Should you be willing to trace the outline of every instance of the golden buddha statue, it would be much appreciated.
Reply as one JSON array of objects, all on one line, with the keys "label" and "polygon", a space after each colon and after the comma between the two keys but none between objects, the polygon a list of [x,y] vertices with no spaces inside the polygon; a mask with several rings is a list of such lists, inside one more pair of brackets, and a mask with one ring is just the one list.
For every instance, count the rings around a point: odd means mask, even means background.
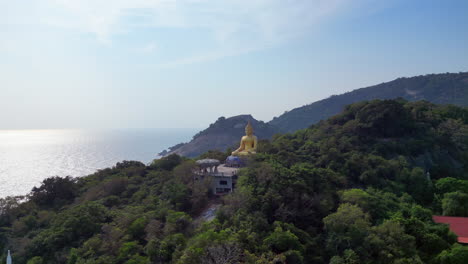
[{"label": "golden buddha statue", "polygon": [[257,138],[253,133],[253,128],[250,123],[250,120],[245,128],[245,131],[246,135],[241,138],[240,147],[232,153],[233,156],[244,155],[254,154],[256,153],[257,145]]}]

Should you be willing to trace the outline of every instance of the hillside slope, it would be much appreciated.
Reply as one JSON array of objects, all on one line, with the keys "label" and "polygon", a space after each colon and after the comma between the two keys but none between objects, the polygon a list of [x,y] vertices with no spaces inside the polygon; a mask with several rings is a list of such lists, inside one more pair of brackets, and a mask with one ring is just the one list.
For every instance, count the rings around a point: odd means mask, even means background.
[{"label": "hillside slope", "polygon": [[176,264],[220,263],[337,264],[353,263],[372,264],[448,264],[463,264],[468,258],[468,247],[456,243],[456,238],[446,225],[434,224],[432,215],[468,217],[468,108],[435,105],[424,101],[408,102],[401,100],[375,100],[346,106],[342,113],[306,129],[276,137],[270,142],[264,141],[259,146],[259,153],[253,157],[248,167],[241,170],[235,191],[221,198],[222,204],[214,220],[199,226],[195,220],[212,201],[209,181],[194,180],[193,171],[196,162],[173,155],[156,160],[149,166],[137,161],[124,161],[85,177],[48,178],[26,197],[10,197],[0,200],[0,259],[5,259],[8,249],[12,252],[14,263],[127,264],[171,263]]},{"label": "hillside slope", "polygon": [[159,154],[163,156],[165,155],[176,154],[188,157],[194,157],[209,150],[217,150],[224,151],[230,147],[236,148],[242,136],[245,135],[245,127],[249,120],[254,128],[255,135],[260,139],[268,139],[279,130],[272,126],[261,121],[256,120],[250,115],[240,115],[228,118],[220,117],[216,122],[212,124],[206,129],[196,134],[190,142],[179,144],[166,151]]},{"label": "hillside slope", "polygon": [[299,130],[326,119],[342,111],[345,105],[364,100],[381,99],[391,99],[400,97],[410,101],[424,100],[439,104],[452,104],[460,106],[468,106],[468,72],[462,73],[433,74],[408,78],[401,78],[385,83],[365,88],[358,89],[341,95],[336,95],[326,99],[318,101],[308,105],[296,108],[266,123],[255,120],[251,115],[242,115],[229,118],[220,118],[208,128],[195,135],[189,143],[182,143],[172,147],[168,150],[160,153],[162,155],[176,154],[189,157],[195,157],[209,150],[217,150],[224,151],[228,148],[236,145],[244,132],[243,128],[249,119],[255,128],[255,134],[261,139],[269,139],[273,134],[292,132]]},{"label": "hillside slope", "polygon": [[326,99],[315,102],[311,104],[296,108],[268,122],[268,124],[278,127],[283,132],[293,132],[300,129],[308,127],[317,122],[328,118],[342,111],[344,106],[353,103],[365,100],[403,98],[409,101],[426,100],[433,103],[442,104],[452,104],[460,106],[468,106],[468,72],[460,73],[433,74],[408,78],[401,78],[388,82],[365,88],[358,89],[344,94],[332,96]]}]

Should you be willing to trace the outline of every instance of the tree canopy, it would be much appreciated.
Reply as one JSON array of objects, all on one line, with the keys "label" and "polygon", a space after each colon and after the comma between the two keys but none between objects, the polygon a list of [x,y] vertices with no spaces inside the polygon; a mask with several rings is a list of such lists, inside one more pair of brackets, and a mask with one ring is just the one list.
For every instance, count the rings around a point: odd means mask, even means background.
[{"label": "tree canopy", "polygon": [[[456,237],[446,226],[432,222],[432,215],[468,216],[468,108],[432,104],[424,101],[410,102],[400,100],[366,101],[347,106],[342,113],[293,134],[278,135],[272,141],[260,141],[259,152],[240,173],[235,192],[220,198],[221,205],[214,220],[205,222],[199,220],[200,213],[214,201],[208,184],[192,180],[194,161],[173,155],[155,161],[148,166],[139,162],[125,161],[82,178],[48,178],[26,197],[9,197],[0,199],[0,249],[4,258],[7,249],[12,250],[15,263],[117,263],[348,263],[424,263],[439,264],[468,262],[467,247],[456,243]],[[206,152],[202,157],[225,156],[223,152]]]}]

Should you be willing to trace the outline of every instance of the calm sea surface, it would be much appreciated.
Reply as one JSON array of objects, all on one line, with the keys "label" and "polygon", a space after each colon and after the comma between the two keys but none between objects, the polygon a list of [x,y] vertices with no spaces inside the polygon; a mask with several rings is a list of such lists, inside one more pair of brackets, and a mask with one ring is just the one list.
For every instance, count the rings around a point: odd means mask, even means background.
[{"label": "calm sea surface", "polygon": [[82,176],[90,174],[99,169],[110,167],[123,160],[137,160],[146,164],[158,157],[160,151],[178,143],[188,141],[198,131],[195,129],[160,129],[156,130],[123,130],[101,131],[73,130],[0,130],[0,197],[27,194],[34,186],[38,186],[43,179],[52,176]]}]

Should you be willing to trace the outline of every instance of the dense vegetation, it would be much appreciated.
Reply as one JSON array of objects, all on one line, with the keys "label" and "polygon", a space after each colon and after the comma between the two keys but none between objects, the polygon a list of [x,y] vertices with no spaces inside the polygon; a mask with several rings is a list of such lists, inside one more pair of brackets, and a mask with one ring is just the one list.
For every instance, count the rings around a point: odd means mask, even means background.
[{"label": "dense vegetation", "polygon": [[[343,264],[366,263],[416,263],[457,264],[468,263],[468,247],[459,245],[447,226],[433,223],[432,215],[468,216],[468,109],[452,106],[439,106],[424,101],[412,102],[401,100],[376,100],[347,106],[342,113],[296,133],[277,136],[270,142],[262,140],[259,152],[241,173],[236,191],[222,198],[222,205],[213,221],[202,222],[198,215],[212,200],[207,182],[194,181],[191,172],[195,161],[174,155],[155,161],[149,166],[133,161],[122,162],[113,167],[79,179],[54,177],[47,179],[26,197],[0,199],[0,248],[5,256],[6,249],[12,250],[15,263],[80,263],[129,263],[324,263]],[[212,151],[202,157],[222,157],[226,154]]]},{"label": "dense vegetation", "polygon": [[249,115],[244,115],[227,118],[221,117],[208,128],[200,132],[188,143],[182,143],[172,147],[169,152],[188,157],[195,157],[209,150],[223,150],[233,146],[244,133],[244,127],[248,120],[252,122],[256,135],[261,139],[269,139],[276,133],[294,132],[331,117],[341,112],[346,105],[366,100],[403,98],[409,101],[425,100],[437,104],[451,104],[464,107],[468,107],[468,72],[456,73],[434,74],[405,78],[401,78],[388,82],[334,96],[288,111],[266,123],[254,119]]}]

